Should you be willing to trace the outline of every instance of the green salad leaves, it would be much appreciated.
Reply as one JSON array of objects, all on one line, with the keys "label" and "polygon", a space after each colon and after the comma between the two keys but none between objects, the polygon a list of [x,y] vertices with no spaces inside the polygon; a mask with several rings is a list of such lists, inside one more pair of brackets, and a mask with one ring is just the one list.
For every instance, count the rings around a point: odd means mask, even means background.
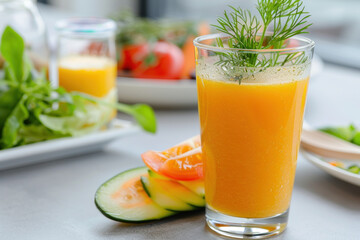
[{"label": "green salad leaves", "polygon": [[24,51],[25,47],[24,41],[18,33],[8,26],[4,31],[1,40],[0,52],[5,61],[5,65],[2,76],[0,79],[0,149],[5,149],[26,144],[58,138],[83,135],[101,129],[106,125],[108,120],[114,109],[121,111],[134,117],[138,124],[145,130],[152,133],[156,132],[156,120],[154,112],[150,106],[143,104],[130,105],[122,104],[110,104],[97,98],[83,94],[77,93],[69,93],[62,88],[55,88],[51,86],[49,81],[47,81],[45,72],[41,73],[36,72],[30,60]]},{"label": "green salad leaves", "polygon": [[360,145],[360,130],[356,128],[352,123],[351,125],[344,127],[328,127],[320,128],[319,130],[326,133],[334,136],[341,139],[354,144],[359,145]]}]

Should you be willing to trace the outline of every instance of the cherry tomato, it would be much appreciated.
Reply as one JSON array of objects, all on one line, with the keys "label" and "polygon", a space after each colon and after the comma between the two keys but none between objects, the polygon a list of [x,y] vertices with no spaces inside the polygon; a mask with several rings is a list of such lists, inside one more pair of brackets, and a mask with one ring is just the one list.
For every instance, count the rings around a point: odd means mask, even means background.
[{"label": "cherry tomato", "polygon": [[138,44],[134,45],[127,45],[122,47],[121,50],[122,54],[121,55],[123,58],[122,64],[122,68],[125,70],[132,70],[134,69],[141,64],[141,61],[143,57],[147,52],[148,47],[147,44]]},{"label": "cherry tomato", "polygon": [[184,61],[184,57],[182,52],[180,48],[175,45],[171,43],[161,41],[152,45],[150,44],[146,45],[146,52],[138,52],[138,55],[132,58],[137,60],[133,66],[136,66],[132,71],[134,77],[138,78],[159,79],[170,79],[174,80],[180,78],[182,72]]}]

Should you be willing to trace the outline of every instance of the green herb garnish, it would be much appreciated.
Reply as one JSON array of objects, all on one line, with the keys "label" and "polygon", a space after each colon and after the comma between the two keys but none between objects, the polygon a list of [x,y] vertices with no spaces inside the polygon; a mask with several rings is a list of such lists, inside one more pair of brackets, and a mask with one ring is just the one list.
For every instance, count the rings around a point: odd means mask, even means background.
[{"label": "green herb garnish", "polygon": [[134,117],[140,126],[145,130],[151,132],[156,132],[156,121],[153,109],[147,105],[143,104],[130,105],[122,104],[108,104],[97,98],[83,95],[78,93],[68,93],[62,88],[53,88],[47,80],[44,73],[40,74],[35,71],[31,62],[24,52],[24,42],[21,36],[10,27],[6,27],[2,36],[0,49],[2,57],[6,60],[3,75],[0,79],[0,149],[4,149],[26,144],[63,137],[81,135],[95,131],[106,125],[108,118],[106,113],[111,113],[113,109],[117,109]]},{"label": "green herb garnish", "polygon": [[[217,45],[222,48],[226,45],[231,48],[260,50],[263,49],[280,49],[286,47],[288,39],[296,35],[307,33],[307,28],[312,25],[307,22],[310,15],[305,10],[302,0],[258,0],[256,6],[259,16],[253,15],[250,11],[239,8],[232,7],[230,12],[225,11],[224,16],[217,19],[218,25],[213,25],[217,30],[229,36],[225,42],[222,38],[217,38]],[[219,53],[220,59],[217,64],[226,67],[236,66],[243,67],[261,67],[263,68],[277,66],[282,66],[291,61],[295,63],[307,62],[307,58],[304,53],[288,53],[280,55],[280,53],[273,53],[267,58],[260,58],[259,54],[248,52],[240,52],[227,52]]]}]

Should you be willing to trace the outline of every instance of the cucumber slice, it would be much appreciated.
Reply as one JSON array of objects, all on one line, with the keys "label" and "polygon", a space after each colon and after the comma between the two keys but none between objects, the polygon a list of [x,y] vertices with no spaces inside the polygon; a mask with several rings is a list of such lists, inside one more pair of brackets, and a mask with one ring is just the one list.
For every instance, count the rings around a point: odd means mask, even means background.
[{"label": "cucumber slice", "polygon": [[[166,177],[163,177],[149,170],[149,180],[153,182],[153,184],[157,184],[158,187],[162,189],[166,194],[174,197],[181,200],[186,203],[192,206],[199,207],[204,207],[205,203],[204,198],[198,196],[197,194],[193,192],[183,185],[176,181],[174,181]],[[161,207],[162,205],[158,203]]]},{"label": "cucumber slice", "polygon": [[[204,181],[205,180],[196,180],[192,181],[176,181],[178,182],[186,187],[193,192],[198,195],[202,198],[205,198]],[[154,172],[154,171],[149,170],[149,176],[160,179],[167,180],[171,180],[171,179],[167,177]]]},{"label": "cucumber slice", "polygon": [[175,181],[169,181],[163,180],[166,188],[169,193],[170,194],[180,199],[186,203],[193,206],[198,207],[203,207],[205,206],[205,202],[204,198],[201,197],[180,183]]},{"label": "cucumber slice", "polygon": [[149,176],[153,177],[154,178],[166,180],[171,180],[171,179],[167,177],[157,173],[149,169],[148,172]]},{"label": "cucumber slice", "polygon": [[148,176],[147,167],[141,167],[128,170],[115,176],[100,186],[96,192],[95,197],[95,204],[102,214],[111,219],[116,221],[127,222],[141,222],[165,218],[174,214],[174,212],[166,210],[155,203],[149,198],[142,186],[140,179],[141,176]]},{"label": "cucumber slice", "polygon": [[193,192],[200,196],[200,197],[204,199],[205,198],[204,181],[205,180],[197,180],[193,181],[179,181],[179,183],[180,183],[189,189]]},{"label": "cucumber slice", "polygon": [[168,210],[175,211],[190,211],[196,209],[196,208],[188,204],[176,197],[169,193],[168,191],[166,182],[169,182],[166,180],[158,179],[150,177],[142,176],[141,178],[141,182],[146,192],[151,199],[160,206]]}]

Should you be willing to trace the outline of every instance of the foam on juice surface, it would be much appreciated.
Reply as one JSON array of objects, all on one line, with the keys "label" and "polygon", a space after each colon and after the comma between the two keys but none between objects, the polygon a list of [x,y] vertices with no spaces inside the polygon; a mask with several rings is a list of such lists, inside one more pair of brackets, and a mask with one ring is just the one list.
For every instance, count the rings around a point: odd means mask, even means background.
[{"label": "foam on juice surface", "polygon": [[286,83],[294,81],[299,81],[309,77],[310,71],[310,64],[306,63],[297,65],[283,66],[279,66],[263,68],[259,67],[255,68],[247,67],[243,67],[237,66],[233,67],[229,70],[214,63],[219,59],[213,58],[206,58],[208,59],[198,60],[197,65],[196,73],[200,78],[205,79],[224,82],[231,84],[239,84],[239,80],[243,84],[250,85],[277,84]]},{"label": "foam on juice surface", "polygon": [[59,61],[59,66],[63,68],[70,69],[101,69],[105,68],[114,64],[114,62],[110,59],[106,57],[102,56],[81,55],[73,55],[75,56],[70,56],[62,58]]}]

